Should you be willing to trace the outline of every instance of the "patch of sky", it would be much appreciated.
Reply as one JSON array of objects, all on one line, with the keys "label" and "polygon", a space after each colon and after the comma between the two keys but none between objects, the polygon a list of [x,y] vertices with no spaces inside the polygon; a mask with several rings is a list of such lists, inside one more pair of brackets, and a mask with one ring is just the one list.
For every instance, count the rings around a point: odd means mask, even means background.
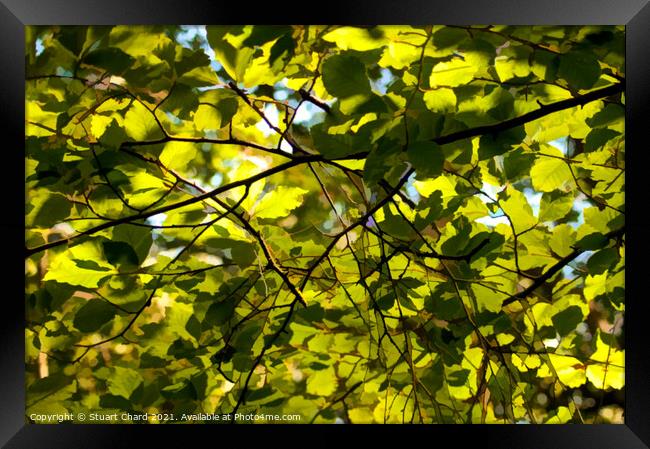
[{"label": "patch of sky", "polygon": [[[309,103],[305,102],[299,108],[293,123],[308,123],[313,119],[316,114],[314,106]],[[280,118],[277,106],[273,104],[267,103],[263,109],[264,114],[271,124],[278,127]],[[275,133],[277,133],[266,122],[262,120],[255,126],[267,137]]]},{"label": "patch of sky", "polygon": [[[578,213],[577,219],[567,223],[574,228],[577,228],[584,223],[584,209],[593,206],[583,195],[578,195],[574,202],[573,209]],[[549,142],[550,145],[558,149],[566,156],[571,157],[571,149],[568,136],[564,136]]]},{"label": "patch of sky", "polygon": [[[417,204],[419,202],[421,197],[414,185],[414,183],[416,180],[415,174],[416,173],[412,174],[404,185],[404,188],[408,197]],[[410,168],[411,166],[409,163],[408,167]],[[387,172],[388,170],[390,168],[387,168]]]},{"label": "patch of sky", "polygon": [[166,256],[172,259],[174,259],[180,252],[184,250],[185,246],[179,246],[179,247],[167,249],[159,252],[159,256],[160,255]]},{"label": "patch of sky", "polygon": [[[200,189],[189,188],[193,195],[197,195],[203,193],[203,192],[212,190],[222,182],[218,179],[215,179],[216,175],[206,182],[201,181],[200,179],[193,177],[193,181],[199,188],[203,190],[202,193]],[[213,179],[220,182],[215,185],[212,183]],[[221,175],[221,180],[223,179]]]},{"label": "patch of sky", "polygon": [[171,122],[176,125],[178,125],[182,123],[182,120],[172,113],[168,111],[165,114],[170,121]]},{"label": "patch of sky", "polygon": [[207,38],[207,30],[205,25],[183,25],[177,36],[177,41],[182,45],[188,48],[193,48],[191,42],[197,38],[200,43],[200,48],[207,54],[211,61],[211,65],[215,71],[221,69],[222,65],[217,61],[215,53],[209,44]]},{"label": "patch of sky", "polygon": [[[167,216],[166,214],[162,213],[161,213],[149,217],[145,219],[145,223],[152,226],[161,226],[164,222]],[[161,233],[161,229],[154,229],[156,228],[152,229],[152,233],[154,238],[158,237]]]},{"label": "patch of sky", "polygon": [[[506,224],[510,224],[507,218],[499,208],[494,212],[490,211],[488,216],[479,218],[476,221],[490,227],[493,227],[501,223]],[[477,195],[483,203],[491,203],[492,199],[496,199],[498,193],[500,188],[484,182],[480,190],[485,193]]]},{"label": "patch of sky", "polygon": [[331,232],[336,222],[336,219],[332,218],[328,218],[327,220],[322,223],[323,229],[327,232]]},{"label": "patch of sky", "polygon": [[[312,125],[322,120],[325,116],[324,112],[319,108],[311,103],[303,101],[297,112],[294,122],[298,124]],[[274,99],[281,101],[286,101],[289,106],[296,108],[301,100],[289,98],[293,90],[287,87],[287,79],[285,78],[274,85]],[[335,100],[325,101],[328,105],[332,106]]]},{"label": "patch of sky", "polygon": [[412,182],[408,182],[406,185],[406,189],[408,197],[411,199],[416,202],[418,202],[420,198],[420,196],[418,192]]},{"label": "patch of sky", "polygon": [[578,228],[580,225],[584,224],[584,209],[593,206],[587,199],[578,197],[575,201],[574,199],[573,209],[578,213],[578,218],[574,221],[568,222],[568,224],[574,228]]},{"label": "patch of sky", "polygon": [[552,141],[549,141],[548,144],[560,150],[565,156],[567,155],[569,150],[568,145],[568,137],[564,136],[566,137],[561,137]]},{"label": "patch of sky", "polygon": [[[215,52],[209,44],[207,38],[207,30],[205,25],[184,25],[180,26],[181,31],[176,36],[177,42],[186,48],[193,49],[192,41],[196,40],[200,43],[199,46],[206,54],[210,58],[211,66],[216,72],[222,69],[222,65],[217,61]],[[218,86],[206,86],[196,88],[200,91],[204,91],[213,89]]]},{"label": "patch of sky", "polygon": [[212,187],[215,188],[221,185],[223,181],[223,176],[222,174],[217,172],[210,178],[209,182]]},{"label": "patch of sky", "polygon": [[273,96],[275,100],[282,101],[286,100],[288,105],[292,107],[296,107],[298,102],[295,100],[289,98],[289,96],[293,91],[288,87],[287,82],[288,84],[288,78],[284,78],[277,82],[274,86],[274,91]]},{"label": "patch of sky", "polygon": [[591,256],[595,251],[585,251],[573,260],[570,264],[565,266],[562,270],[563,276],[567,279],[571,279],[576,276],[574,276],[574,270],[571,265],[575,266],[581,263],[586,263]]},{"label": "patch of sky", "polygon": [[476,222],[481,223],[489,227],[493,227],[501,223],[504,224],[509,225],[508,219],[503,214],[499,213],[493,214],[491,212],[489,216],[482,217],[475,220]]},{"label": "patch of sky", "polygon": [[38,56],[44,51],[45,47],[44,47],[42,38],[37,38],[35,42],[35,50],[36,56]]},{"label": "patch of sky", "polygon": [[293,149],[290,144],[285,140],[287,139],[283,139],[280,145],[280,149],[288,153],[293,154]]},{"label": "patch of sky", "polygon": [[376,80],[370,80],[371,85],[373,89],[382,95],[386,94],[388,86],[391,84],[394,79],[394,77],[390,71],[390,70],[383,68],[380,70],[381,76]]},{"label": "patch of sky", "polygon": [[533,214],[537,217],[539,216],[540,202],[543,193],[537,192],[530,188],[525,188],[523,192],[527,200],[533,211]]},{"label": "patch of sky", "polygon": [[316,116],[320,115],[324,116],[318,108],[313,104],[308,102],[304,102],[298,111],[294,120],[295,123],[300,123],[307,124],[311,122]]},{"label": "patch of sky", "polygon": [[275,100],[281,101],[285,101],[288,98],[289,94],[287,90],[280,87],[276,84],[273,96]]},{"label": "patch of sky", "polygon": [[333,214],[335,219],[338,221],[338,217],[342,217],[344,215],[346,207],[345,204],[339,201],[335,201],[337,202],[334,202],[334,207],[335,211],[332,211],[332,215]]},{"label": "patch of sky", "polygon": [[[270,123],[277,127],[277,125],[279,118],[279,114],[276,106],[272,104],[266,103],[262,111]],[[276,132],[269,125],[266,121],[262,120],[257,123],[256,127],[263,133],[266,138]]]},{"label": "patch of sky", "polygon": [[228,168],[233,169],[237,167],[241,164],[241,161],[237,159],[224,159],[222,162],[222,166]]},{"label": "patch of sky", "polygon": [[68,77],[69,77],[73,76],[73,72],[71,71],[66,70],[63,68],[59,66],[55,71],[57,76]]}]

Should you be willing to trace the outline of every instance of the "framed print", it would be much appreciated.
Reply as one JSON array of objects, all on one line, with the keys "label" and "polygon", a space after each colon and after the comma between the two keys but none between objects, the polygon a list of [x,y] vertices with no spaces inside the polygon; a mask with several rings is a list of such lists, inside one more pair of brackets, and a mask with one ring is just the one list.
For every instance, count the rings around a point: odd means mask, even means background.
[{"label": "framed print", "polygon": [[209,437],[218,423],[230,437],[273,436],[277,430],[341,436],[337,432],[415,432],[422,439],[442,434],[505,447],[648,447],[648,354],[644,332],[644,149],[640,135],[647,117],[650,64],[646,57],[650,8],[644,1],[547,3],[467,1],[443,7],[423,2],[330,5],[317,17],[300,17],[296,9],[227,12],[207,2],[143,4],[86,2],[3,2],[2,17],[6,138],[7,184],[25,185],[24,197],[7,191],[3,224],[8,259],[24,258],[22,271],[8,263],[3,364],[2,442],[8,447],[123,447],[138,436],[170,442],[189,425]]}]

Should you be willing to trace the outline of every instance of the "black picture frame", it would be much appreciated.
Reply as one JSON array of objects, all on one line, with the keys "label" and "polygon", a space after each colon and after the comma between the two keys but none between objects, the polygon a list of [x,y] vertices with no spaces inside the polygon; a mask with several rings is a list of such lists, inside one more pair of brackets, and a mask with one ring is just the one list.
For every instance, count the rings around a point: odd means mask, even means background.
[{"label": "black picture frame", "polygon": [[[146,438],[150,447],[167,447],[176,440],[175,447],[203,437],[221,443],[226,433],[246,444],[266,444],[278,428],[292,432],[294,445],[349,437],[350,428],[382,438],[398,434],[407,445],[419,440],[468,442],[476,447],[523,448],[596,448],[650,448],[650,352],[646,330],[649,297],[643,274],[646,270],[648,234],[644,220],[645,193],[644,184],[645,156],[650,150],[644,143],[644,131],[650,117],[650,6],[647,0],[460,0],[441,2],[418,0],[331,1],[315,4],[303,3],[292,5],[270,2],[259,5],[203,0],[176,2],[172,0],[141,1],[127,0],[0,0],[0,78],[0,111],[3,127],[0,142],[2,162],[0,172],[5,183],[0,220],[0,245],[6,265],[0,272],[6,278],[0,294],[2,298],[0,356],[0,445],[9,448],[112,448],[135,447],[135,437]],[[574,25],[599,24],[626,25],[626,95],[627,161],[626,233],[632,244],[627,247],[629,264],[626,271],[626,392],[624,425],[587,425],[347,426],[239,426],[219,427],[217,433],[212,426],[191,426],[191,441],[185,426],[83,425],[31,425],[25,423],[24,364],[24,309],[20,303],[25,294],[20,261],[24,253],[24,200],[14,190],[24,179],[24,82],[24,25],[81,24],[156,24],[236,23],[435,24],[551,24]],[[309,438],[297,440],[299,433]]]}]

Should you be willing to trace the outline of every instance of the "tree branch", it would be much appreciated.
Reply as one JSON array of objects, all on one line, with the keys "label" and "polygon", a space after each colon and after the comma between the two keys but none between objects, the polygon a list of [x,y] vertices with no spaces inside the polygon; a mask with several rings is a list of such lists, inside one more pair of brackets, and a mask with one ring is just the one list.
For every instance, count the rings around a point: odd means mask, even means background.
[{"label": "tree branch", "polygon": [[257,181],[279,172],[298,165],[313,161],[318,161],[323,158],[319,155],[312,155],[294,159],[252,176],[243,180],[236,181],[200,195],[156,209],[110,221],[94,227],[70,237],[41,245],[33,248],[26,248],[25,255],[26,258],[44,250],[59,246],[68,243],[81,237],[94,234],[102,230],[110,228],[120,224],[129,223],[136,220],[141,220],[158,214],[163,213],[183,207],[214,197],[219,194],[241,186],[249,186]]},{"label": "tree branch", "polygon": [[[558,272],[581,254],[587,250],[575,248],[570,254],[562,258],[560,261],[555,264],[543,274],[534,280],[532,284],[524,290],[510,297],[503,301],[502,308],[512,303],[525,298],[542,285]],[[610,232],[605,235],[607,241],[622,236],[625,231],[624,225],[622,228]]]},{"label": "tree branch", "polygon": [[310,94],[304,89],[299,89],[298,93],[304,101],[310,102],[324,111],[328,114],[330,114],[331,110],[329,105],[317,99]]},{"label": "tree branch", "polygon": [[[234,210],[229,211],[237,217],[247,231],[255,237],[259,244],[270,268],[278,274],[294,296],[305,308],[307,305],[302,293],[291,280],[286,272],[281,267],[276,260],[261,233],[253,227],[243,214]],[[228,207],[220,200],[216,199],[217,202],[223,207]]]},{"label": "tree branch", "polygon": [[446,144],[467,138],[490,134],[495,134],[516,127],[558,111],[586,104],[599,99],[604,98],[623,92],[625,88],[625,81],[623,81],[604,88],[592,91],[585,94],[545,105],[540,108],[517,117],[494,124],[475,127],[442,136],[431,140],[440,145]]}]

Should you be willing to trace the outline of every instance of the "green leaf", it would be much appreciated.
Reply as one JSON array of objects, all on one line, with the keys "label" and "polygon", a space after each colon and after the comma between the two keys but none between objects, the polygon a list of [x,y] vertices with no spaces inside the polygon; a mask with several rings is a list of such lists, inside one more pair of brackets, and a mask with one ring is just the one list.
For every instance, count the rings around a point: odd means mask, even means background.
[{"label": "green leaf", "polygon": [[501,311],[503,299],[492,290],[488,288],[477,284],[472,286],[472,290],[475,296],[479,309],[480,310],[486,310],[497,313]]},{"label": "green leaf", "polygon": [[443,164],[445,159],[441,147],[433,142],[416,142],[409,145],[407,149],[407,154],[410,161],[416,171],[416,176],[418,179],[431,178],[435,177],[442,173]]},{"label": "green leaf", "polygon": [[187,380],[183,380],[177,383],[163,387],[160,393],[163,397],[172,400],[181,400],[185,399],[196,400],[197,398],[196,390],[191,382]]},{"label": "green leaf", "polygon": [[595,233],[591,233],[582,238],[577,242],[575,246],[583,250],[595,250],[603,248],[607,243],[607,238],[602,234],[597,232]]},{"label": "green leaf", "polygon": [[106,260],[112,265],[119,266],[117,265],[138,266],[139,264],[138,257],[133,248],[128,243],[120,242],[104,241],[102,243]]},{"label": "green leaf", "polygon": [[596,388],[605,390],[610,388],[621,389],[625,386],[625,351],[617,349],[612,342],[608,343],[606,339],[607,335],[598,330],[594,338],[596,341],[596,350],[590,357],[590,362],[587,367],[586,374],[588,379]]},{"label": "green leaf", "polygon": [[238,48],[227,39],[228,36],[236,35],[240,33],[241,26],[207,26],[207,37],[209,42],[215,53],[217,61],[222,65],[231,79],[241,81],[246,71],[255,52],[254,48]]},{"label": "green leaf", "polygon": [[537,221],[533,214],[532,209],[525,196],[523,193],[510,186],[506,188],[507,198],[505,201],[499,201],[503,210],[510,218],[514,227],[515,232],[519,233],[535,225]]},{"label": "green leaf", "polygon": [[448,113],[456,111],[457,98],[453,89],[447,88],[439,88],[439,89],[428,91],[424,93],[423,98],[424,102],[429,110],[440,113]]},{"label": "green leaf", "polygon": [[189,162],[193,160],[197,154],[197,144],[190,142],[173,141],[166,143],[160,155],[160,161],[168,168],[174,170],[185,170]]},{"label": "green leaf", "polygon": [[323,83],[328,92],[332,95],[341,98],[351,97],[357,95],[370,94],[370,85],[364,64],[357,58],[347,53],[343,53],[327,58],[323,64],[322,72]]},{"label": "green leaf", "polygon": [[121,25],[112,28],[109,37],[109,44],[120,49],[134,57],[143,56],[149,56],[156,48],[168,43],[171,44],[171,40],[164,34],[161,27]]},{"label": "green leaf", "polygon": [[536,159],[535,155],[526,151],[522,148],[517,148],[505,154],[503,160],[504,172],[509,181],[514,181],[524,176],[528,176],[530,170]]},{"label": "green leaf", "polygon": [[564,190],[574,181],[567,163],[563,159],[562,153],[558,150],[548,148],[544,150],[544,154],[549,154],[557,157],[542,156],[538,157],[530,172],[531,179],[535,190],[542,192],[550,192],[557,189]]},{"label": "green leaf", "polygon": [[232,316],[236,305],[235,300],[227,299],[219,302],[212,303],[208,309],[205,316],[205,322],[209,325],[221,325],[226,323]]},{"label": "green leaf", "polygon": [[96,114],[92,116],[91,123],[91,132],[96,138],[100,138],[105,132],[109,125],[113,122],[114,118],[102,115]]},{"label": "green leaf", "polygon": [[602,274],[606,270],[610,269],[618,262],[620,258],[617,250],[613,248],[606,248],[594,253],[587,262],[587,266],[590,274],[594,275],[597,274]]},{"label": "green leaf", "polygon": [[218,130],[223,126],[220,111],[215,106],[208,104],[200,104],[194,114],[194,122],[196,129],[201,131],[208,130]]},{"label": "green leaf", "polygon": [[546,364],[539,368],[538,372],[538,376],[543,377],[551,377],[558,380],[568,387],[573,388],[578,388],[586,382],[586,376],[584,368],[581,368],[582,364],[577,358],[564,355],[548,354],[548,358]]},{"label": "green leaf", "polygon": [[246,267],[252,264],[257,259],[256,250],[253,244],[247,241],[237,240],[226,238],[209,238],[205,243],[208,248],[227,250],[227,256],[242,267]]},{"label": "green leaf", "polygon": [[233,341],[233,345],[240,353],[245,354],[248,352],[253,345],[261,330],[261,326],[257,324],[250,324],[242,329],[236,336]]},{"label": "green leaf", "polygon": [[253,29],[249,36],[243,41],[243,45],[251,47],[257,46],[261,46],[267,42],[271,42],[288,33],[292,33],[292,27],[281,25],[272,25],[270,26],[266,25],[264,26],[253,26]]},{"label": "green leaf", "polygon": [[104,69],[113,74],[118,75],[123,73],[134,64],[135,59],[118,48],[112,47],[100,48],[90,52],[83,58],[82,63],[89,64]]},{"label": "green leaf", "polygon": [[112,240],[115,242],[125,242],[134,251],[136,258],[136,265],[142,264],[146,258],[153,243],[151,232],[148,228],[137,226],[130,224],[123,224],[114,226]]},{"label": "green leaf", "polygon": [[625,116],[625,109],[623,105],[611,104],[608,104],[590,118],[586,119],[586,123],[593,128],[597,128],[605,126],[610,126],[623,120]]},{"label": "green leaf", "polygon": [[376,300],[377,307],[382,310],[389,310],[394,306],[395,302],[395,294],[393,293],[389,293]]},{"label": "green leaf", "polygon": [[403,164],[399,164],[397,160],[401,148],[398,142],[393,140],[382,140],[378,146],[367,156],[364,166],[364,181],[370,186],[376,185],[381,179],[385,179],[390,171],[395,167],[403,167]]},{"label": "green leaf", "polygon": [[102,300],[96,299],[92,299],[79,309],[75,315],[73,323],[76,328],[81,331],[87,333],[96,331],[115,317],[117,309],[111,305]]},{"label": "green leaf", "polygon": [[189,119],[194,111],[196,111],[199,106],[199,100],[197,92],[188,84],[177,82],[174,87],[159,108],[165,111],[168,111],[182,119]]},{"label": "green leaf", "polygon": [[73,204],[63,196],[58,194],[51,194],[39,205],[37,205],[33,221],[33,225],[41,227],[50,227],[62,221],[69,216]]},{"label": "green leaf", "polygon": [[313,372],[307,377],[306,386],[307,393],[319,396],[331,396],[337,389],[338,381],[333,367],[328,367],[327,369],[319,370]]},{"label": "green leaf", "polygon": [[561,336],[565,336],[574,331],[578,324],[583,321],[583,317],[581,309],[576,306],[571,306],[556,314],[551,318],[554,326]]},{"label": "green leaf", "polygon": [[495,59],[495,69],[500,80],[503,81],[507,81],[514,78],[522,78],[528,76],[531,70],[529,62],[531,54],[531,50],[524,46],[508,46],[500,51],[499,55]]},{"label": "green leaf", "polygon": [[311,127],[311,136],[313,140],[315,148],[320,154],[328,158],[338,158],[368,150],[371,148],[369,142],[359,142],[354,135],[349,133],[341,134],[331,134],[325,129],[323,124],[319,124]]},{"label": "green leaf", "polygon": [[552,235],[549,241],[549,244],[551,248],[558,256],[563,257],[567,256],[572,253],[576,238],[576,232],[569,224],[562,224],[555,227]]},{"label": "green leaf", "polygon": [[472,80],[478,68],[469,62],[460,58],[456,58],[448,62],[441,62],[435,65],[432,70],[429,81],[431,87],[436,87],[440,86],[445,87],[455,87],[467,83]]},{"label": "green leaf", "polygon": [[252,215],[258,218],[284,218],[295,208],[302,204],[303,197],[308,191],[298,187],[288,187],[280,186],[270,192],[265,194],[259,202],[254,207]]},{"label": "green leaf", "polygon": [[543,222],[560,220],[572,211],[574,201],[572,196],[558,191],[554,191],[552,192],[545,192],[542,196],[540,203],[539,219]]},{"label": "green leaf", "polygon": [[286,54],[288,55],[282,59],[289,59],[293,54],[296,47],[296,43],[292,36],[290,32],[289,32],[278,39],[275,43],[271,48],[269,59],[270,64],[272,65],[280,58]]},{"label": "green leaf", "polygon": [[97,288],[102,281],[116,272],[113,266],[103,261],[103,253],[99,246],[89,242],[74,247],[58,257],[53,261],[43,279],[45,281],[53,281],[88,288]]},{"label": "green leaf", "polygon": [[587,135],[584,148],[586,152],[591,152],[596,150],[604,146],[607,142],[615,137],[620,135],[620,132],[607,128],[598,128],[594,129]]},{"label": "green leaf", "polygon": [[124,130],[128,136],[137,141],[141,141],[163,136],[156,122],[152,112],[140,102],[134,102],[126,113],[124,120]]},{"label": "green leaf", "polygon": [[193,87],[208,87],[215,86],[221,82],[211,67],[207,66],[208,67],[197,67],[185,73],[177,79],[178,81]]},{"label": "green leaf", "polygon": [[197,130],[205,131],[206,130],[216,130],[220,129],[229,123],[238,110],[238,102],[231,91],[224,89],[213,89],[201,96],[201,103],[194,114],[194,123]]},{"label": "green leaf", "polygon": [[479,159],[483,160],[511,151],[513,146],[521,144],[526,135],[525,130],[523,126],[519,126],[511,129],[494,134],[486,134],[480,137],[479,144]]},{"label": "green leaf", "polygon": [[566,80],[570,86],[579,89],[587,89],[593,86],[599,78],[601,73],[600,65],[595,54],[587,51],[572,50],[567,53],[560,55],[560,60],[558,76]]},{"label": "green leaf", "polygon": [[135,369],[118,366],[114,366],[111,370],[112,372],[111,376],[107,379],[108,389],[113,395],[122,397],[129,399],[134,391],[140,386],[143,381],[141,374]]},{"label": "green leaf", "polygon": [[118,148],[122,143],[126,141],[128,137],[124,127],[122,127],[113,119],[103,131],[99,139],[100,143],[104,146],[108,148]]},{"label": "green leaf", "polygon": [[[174,48],[174,65],[177,75],[181,75],[196,68],[202,67],[206,67],[210,65],[210,58],[202,49],[194,50],[183,48],[178,52],[177,48]],[[171,50],[169,53],[169,59],[171,59]],[[161,54],[162,59],[166,57]]]},{"label": "green leaf", "polygon": [[[70,412],[68,402],[77,391],[77,380],[67,381],[71,380],[61,374],[56,373],[48,377],[38,380],[33,384],[33,388],[29,388],[27,391],[28,400],[26,406],[26,413],[30,414],[57,415],[64,414]],[[51,378],[51,381],[45,380]]]},{"label": "green leaf", "polygon": [[434,32],[432,37],[435,47],[439,49],[452,48],[456,48],[458,44],[465,40],[468,36],[466,31],[458,28],[448,27],[441,27]]},{"label": "green leaf", "polygon": [[323,40],[334,43],[340,48],[345,50],[349,49],[363,52],[380,48],[386,44],[382,31],[376,27],[370,28],[364,28],[353,26],[342,26],[334,29],[323,36]]}]

